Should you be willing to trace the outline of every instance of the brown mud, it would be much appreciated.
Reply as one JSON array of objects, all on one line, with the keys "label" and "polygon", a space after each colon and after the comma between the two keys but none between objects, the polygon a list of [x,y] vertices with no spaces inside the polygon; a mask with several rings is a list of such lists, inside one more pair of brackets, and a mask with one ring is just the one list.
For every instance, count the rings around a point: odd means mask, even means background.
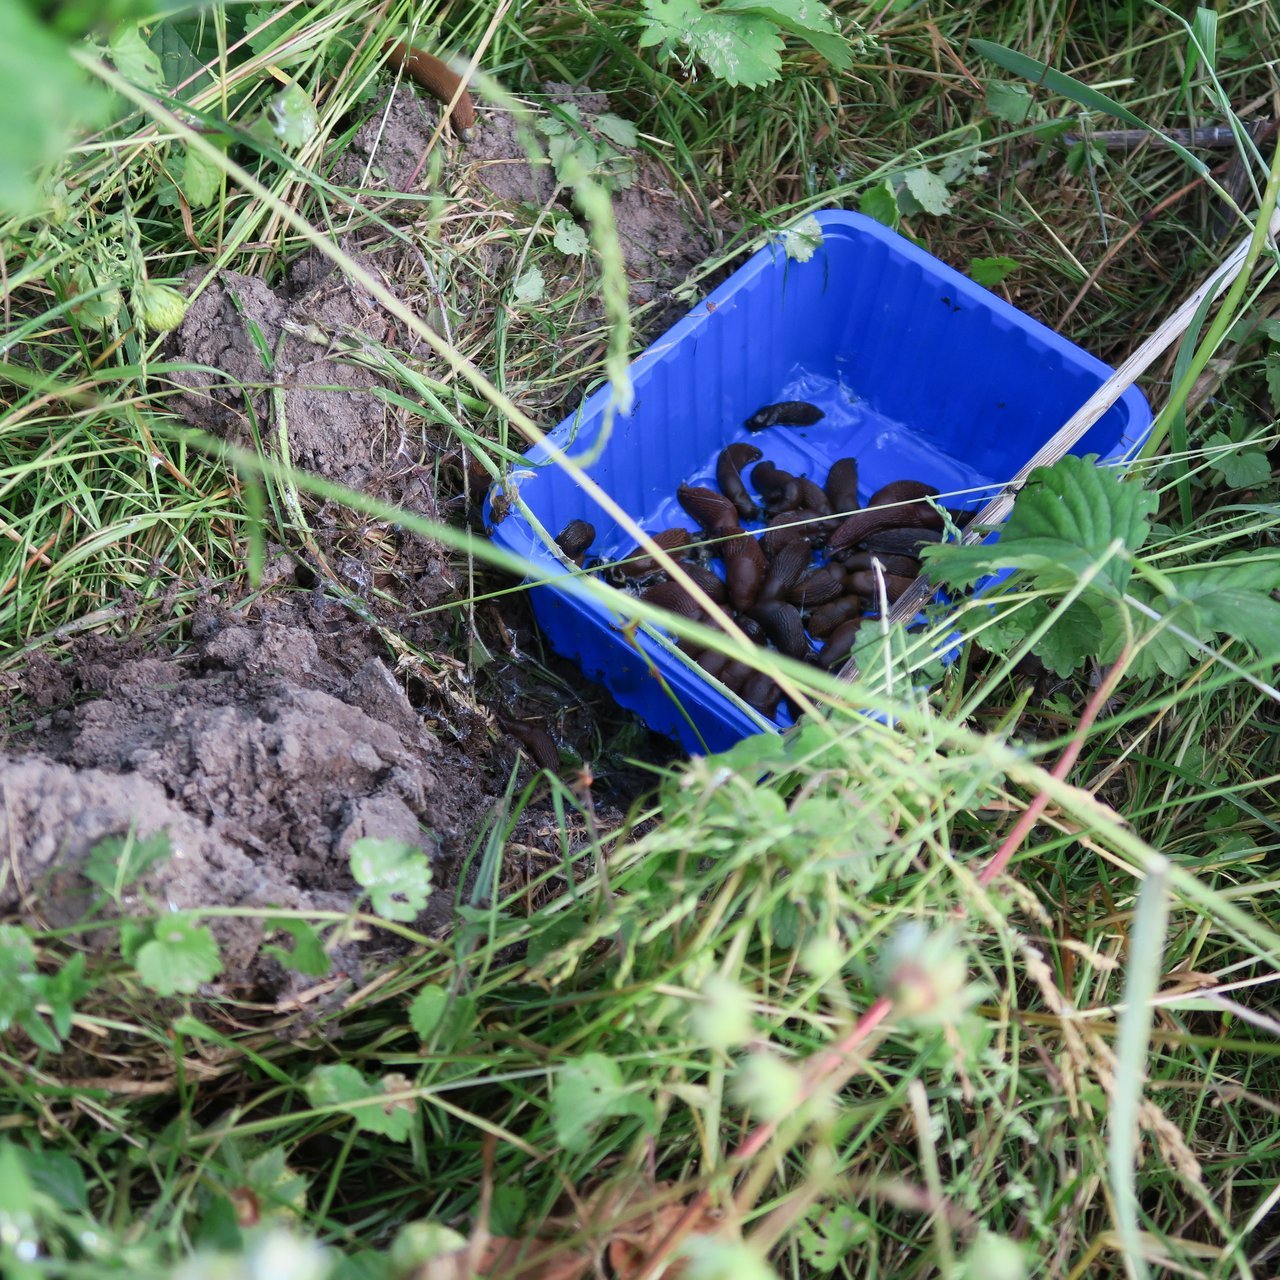
[{"label": "brown mud", "polygon": [[[83,637],[70,647],[37,649],[7,679],[8,738],[0,745],[0,917],[71,926],[93,903],[81,865],[105,837],[168,833],[173,854],[128,891],[128,912],[225,907],[343,912],[360,898],[346,858],[354,840],[370,835],[416,843],[431,857],[435,893],[415,928],[433,934],[448,929],[477,839],[505,813],[501,801],[512,775],[533,776],[532,753],[508,729],[530,724],[551,734],[571,785],[586,762],[596,777],[590,824],[616,828],[641,778],[623,758],[666,751],[541,647],[520,596],[465,609],[471,579],[465,560],[393,524],[369,520],[336,502],[305,500],[308,535],[291,554],[277,553],[264,586],[195,584],[204,603],[124,634]],[[445,372],[366,292],[307,251],[273,282],[224,270],[199,293],[165,355],[199,367],[174,376],[173,413],[195,428],[291,461],[302,469],[441,521],[462,522],[466,453],[442,426],[397,404],[380,353],[385,349],[439,377]],[[436,105],[404,86],[379,97],[343,152],[333,177],[353,206],[408,223],[423,207],[403,196],[437,126]],[[489,108],[467,146],[445,136],[439,191],[474,224],[516,210],[530,222],[548,201],[571,205],[545,165],[530,165],[510,116]],[[635,303],[663,300],[708,253],[655,161],[637,156],[634,182],[614,204]],[[414,244],[366,225],[343,238],[344,247],[433,325],[443,300]],[[512,822],[501,889],[514,888],[590,838],[586,817],[561,830],[545,800],[534,800]],[[279,990],[288,975],[260,953],[261,917],[216,920],[230,990]],[[486,258],[462,296],[513,265],[501,249]],[[395,940],[382,934],[333,960],[349,968]],[[576,393],[567,379],[554,400],[533,407],[550,424]],[[609,104],[589,94],[579,100],[586,122]],[[482,577],[476,591],[510,584]]]}]

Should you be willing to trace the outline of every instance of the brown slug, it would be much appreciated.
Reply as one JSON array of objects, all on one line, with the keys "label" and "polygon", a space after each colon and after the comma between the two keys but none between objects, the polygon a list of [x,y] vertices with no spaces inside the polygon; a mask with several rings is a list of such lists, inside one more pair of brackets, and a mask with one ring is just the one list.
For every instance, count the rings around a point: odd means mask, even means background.
[{"label": "brown slug", "polygon": [[762,457],[762,451],[750,443],[736,443],[728,446],[719,454],[716,466],[716,479],[721,491],[733,504],[742,520],[754,520],[759,518],[759,509],[746,490],[742,475],[742,468]]},{"label": "brown slug", "polygon": [[721,532],[740,527],[737,509],[729,498],[706,487],[682,485],[677,489],[677,498],[682,508],[687,512],[708,532]]},{"label": "brown slug", "polygon": [[810,403],[801,401],[787,401],[764,406],[744,422],[745,427],[752,432],[778,425],[808,426],[815,424],[825,416],[824,412]]},{"label": "brown slug", "polygon": [[725,581],[711,570],[702,566],[688,562],[682,562],[681,567],[688,576],[703,592],[707,597],[717,604],[724,604],[729,600]]},{"label": "brown slug", "polygon": [[[658,572],[659,566],[655,558],[639,546],[625,557],[609,567],[609,578],[616,583],[619,579],[640,578]],[[682,527],[673,527],[651,535],[653,542],[664,551],[673,551],[690,545],[692,539],[688,530]]]},{"label": "brown slug", "polygon": [[[389,65],[404,72],[445,106],[452,102],[462,83],[462,78],[437,57],[405,42],[388,41],[383,47]],[[471,95],[464,87],[453,106],[451,119],[465,137],[475,127],[476,115]]]},{"label": "brown slug", "polygon": [[807,626],[810,633],[820,639],[827,638],[840,624],[861,618],[863,602],[856,596],[844,595],[813,609],[808,618]]},{"label": "brown slug", "polygon": [[703,611],[686,589],[679,584],[671,581],[661,581],[646,588],[640,595],[640,599],[648,603],[693,620],[699,619],[702,615]]},{"label": "brown slug", "polygon": [[860,619],[852,619],[837,626],[828,637],[819,655],[819,663],[829,670],[842,663],[850,654],[860,626]]},{"label": "brown slug", "polygon": [[505,730],[518,740],[538,768],[558,772],[561,763],[559,751],[553,739],[546,730],[536,725],[503,717],[499,722]]},{"label": "brown slug", "polygon": [[825,491],[834,512],[847,515],[859,509],[857,496],[858,480],[858,471],[856,459],[848,457],[839,459],[831,466],[825,484]]},{"label": "brown slug", "polygon": [[800,493],[799,507],[825,515],[832,515],[832,506],[824,490],[814,482],[805,477],[798,477]]},{"label": "brown slug", "polygon": [[555,539],[556,544],[565,555],[578,567],[582,566],[588,549],[595,539],[596,533],[594,526],[585,520],[577,519],[570,522]]},{"label": "brown slug", "polygon": [[743,685],[740,696],[750,705],[771,720],[776,714],[781,698],[781,690],[772,678],[761,672],[753,672],[749,679]]},{"label": "brown slug", "polygon": [[935,487],[919,481],[911,480],[897,480],[884,485],[869,497],[867,507],[873,507],[914,502],[926,497],[937,496],[940,491]]},{"label": "brown slug", "polygon": [[873,559],[878,560],[886,573],[913,578],[919,574],[922,565],[918,558],[907,555],[866,551],[852,552],[843,558],[842,562],[848,571],[871,570]]},{"label": "brown slug", "polygon": [[800,506],[800,483],[796,477],[778,468],[773,462],[767,460],[758,463],[752,470],[751,483],[765,499],[766,509],[771,516]]},{"label": "brown slug", "polygon": [[943,520],[939,513],[925,501],[919,501],[892,507],[870,507],[855,513],[844,520],[830,537],[829,544],[832,551],[839,551],[867,541],[873,535],[888,529],[908,528],[940,531],[943,527]]},{"label": "brown slug", "polygon": [[803,659],[810,654],[810,646],[800,614],[796,607],[783,601],[773,601],[757,605],[752,611],[753,618],[759,622],[767,635],[781,653],[794,658]]},{"label": "brown slug", "polygon": [[796,606],[808,608],[828,602],[845,593],[846,589],[844,570],[837,564],[828,564],[815,569],[795,583],[786,593],[787,600]]},{"label": "brown slug", "polygon": [[796,582],[811,562],[811,552],[808,544],[797,538],[784,543],[771,558],[766,576],[760,590],[759,601],[763,603],[781,598]]},{"label": "brown slug", "polygon": [[[871,570],[860,570],[851,574],[849,580],[850,589],[875,605],[879,604],[880,594],[876,574]],[[884,573],[885,593],[889,602],[893,604],[911,585],[915,578]]]},{"label": "brown slug", "polygon": [[942,534],[940,530],[927,530],[911,528],[891,528],[877,532],[866,539],[865,546],[867,550],[876,554],[905,555],[917,558],[921,546],[936,544],[942,541]]}]

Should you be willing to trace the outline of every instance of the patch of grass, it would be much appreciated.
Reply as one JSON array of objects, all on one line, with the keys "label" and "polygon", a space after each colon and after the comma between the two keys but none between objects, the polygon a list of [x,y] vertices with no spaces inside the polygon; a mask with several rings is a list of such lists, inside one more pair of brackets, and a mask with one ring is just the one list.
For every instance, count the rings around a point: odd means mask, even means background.
[{"label": "patch of grass", "polygon": [[[74,1013],[57,1049],[12,1028],[0,1048],[0,1256],[14,1276],[286,1274],[407,1277],[446,1242],[420,1230],[426,1220],[461,1232],[493,1274],[539,1274],[537,1256],[589,1268],[593,1249],[632,1276],[694,1237],[705,1275],[746,1270],[737,1239],[781,1273],[910,1276],[1267,1275],[1275,1263],[1277,1025],[1266,995],[1276,976],[1277,721],[1271,662],[1224,637],[1176,679],[1009,672],[971,645],[930,696],[913,686],[935,632],[879,686],[841,690],[802,668],[789,671],[832,717],[787,742],[752,740],[726,756],[672,766],[617,831],[602,830],[585,791],[559,783],[538,799],[562,836],[555,855],[513,846],[514,822],[535,800],[514,787],[479,833],[455,931],[443,941],[396,927],[413,951],[400,963],[263,1005],[246,996],[156,998],[140,980],[126,924],[113,915],[41,928],[30,964],[13,937],[0,947],[0,994],[38,990],[42,1019],[65,997]],[[130,284],[229,267],[274,279],[306,241],[286,214],[362,246],[407,243],[432,325],[457,360],[369,344],[352,357],[388,370],[450,450],[436,477],[477,453],[497,469],[521,446],[503,397],[546,422],[602,367],[609,330],[597,311],[595,268],[554,247],[545,209],[500,207],[456,175],[404,221],[348,205],[322,177],[371,92],[375,50],[409,23],[409,5],[367,10],[325,1],[310,7],[190,104],[244,126],[280,86],[268,62],[307,85],[319,108],[315,135],[287,158],[270,143],[249,159],[267,197],[231,185],[194,210],[164,196],[180,143],[138,115],[77,149],[64,171],[77,212],[5,228],[10,340],[0,448],[0,615],[11,668],[28,642],[164,622],[209,585],[240,593],[250,533],[298,547],[287,487],[386,524],[397,513],[266,463],[265,529],[249,504],[250,478],[175,424],[155,367],[162,348],[132,325]],[[797,52],[779,85],[747,93],[657,68],[631,46],[633,10],[554,4],[497,21],[486,65],[512,88],[534,92],[548,74],[612,93],[705,219],[737,219],[695,290],[765,226],[960,157],[946,215],[907,214],[902,228],[953,263],[1008,254],[1019,266],[1002,287],[1014,301],[1113,359],[1196,283],[1218,251],[1213,200],[1167,152],[1105,153],[993,117],[986,87],[1005,78],[965,49],[973,35],[1040,57],[1119,98],[1159,130],[1275,95],[1275,8],[1246,2],[1222,11],[1215,84],[1203,67],[1184,99],[1187,32],[1156,6],[1040,3],[851,6],[868,40],[844,76]],[[1162,526],[1143,554],[1154,569],[1275,553],[1275,407],[1267,332],[1254,330],[1212,368],[1186,450],[1148,464]],[[464,52],[490,32],[494,4],[420,12]],[[1049,804],[992,887],[978,876],[1041,794]],[[193,34],[224,50],[246,33],[246,15],[214,5]],[[1035,93],[1027,101],[1084,137],[1109,123]],[[530,305],[513,305],[514,267],[538,266],[554,287]],[[87,980],[70,995],[39,985],[93,946]],[[1157,951],[1144,948],[1137,925],[1156,894],[1169,915]],[[1121,1196],[1107,1163],[1134,1150],[1135,1196]],[[1233,486],[1216,459],[1253,452],[1252,482]],[[1138,978],[1152,1017],[1121,1048]],[[308,922],[326,936],[379,923],[332,914]],[[1118,1096],[1137,1114],[1138,1144],[1113,1133]],[[99,324],[85,308],[115,287],[125,308]],[[526,1242],[527,1258],[485,1254],[485,1235]],[[424,523],[470,571],[466,536]],[[1048,771],[1073,743],[1081,750],[1068,781]],[[482,369],[499,396],[465,382],[462,360]],[[987,614],[975,603],[957,618],[978,639]],[[635,316],[642,332],[669,299]]]}]

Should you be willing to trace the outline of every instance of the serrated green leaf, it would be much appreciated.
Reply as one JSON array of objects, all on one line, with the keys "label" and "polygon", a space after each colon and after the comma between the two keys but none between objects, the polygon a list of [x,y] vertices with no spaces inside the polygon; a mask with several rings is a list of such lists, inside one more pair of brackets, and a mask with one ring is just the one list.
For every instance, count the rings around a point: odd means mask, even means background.
[{"label": "serrated green leaf", "polygon": [[730,85],[754,88],[773,82],[780,74],[783,43],[778,27],[767,19],[750,13],[742,14],[717,12],[704,15],[706,21],[697,28],[690,43],[693,51],[712,73]]},{"label": "serrated green leaf", "polygon": [[808,215],[795,225],[784,230],[781,235],[784,252],[788,258],[801,263],[808,262],[823,243],[824,239],[821,226],[813,215]]},{"label": "serrated green leaf", "polygon": [[[1136,484],[1124,483],[1114,468],[1094,466],[1094,454],[1084,459],[1068,455],[1051,467],[1037,468],[1030,476],[997,543],[962,547],[948,543],[923,550],[931,578],[956,586],[965,587],[1002,568],[1013,567],[1029,572],[1036,585],[1061,591],[1104,558],[1115,541],[1130,552],[1140,549],[1149,535],[1149,522],[1159,499]],[[1124,588],[1132,571],[1127,557],[1115,554],[1094,579],[1094,588],[1116,593]]]},{"label": "serrated green leaf", "polygon": [[576,256],[585,255],[589,250],[589,240],[587,234],[578,224],[567,218],[559,220],[556,224],[553,242],[556,248],[567,255]]},{"label": "serrated green leaf", "polygon": [[605,1120],[624,1115],[652,1116],[652,1103],[625,1083],[616,1062],[601,1054],[592,1053],[569,1061],[557,1072],[550,1099],[557,1139],[567,1152],[576,1153],[585,1150],[593,1130]]},{"label": "serrated green leaf", "polygon": [[971,260],[969,273],[974,282],[985,287],[991,287],[1000,283],[1020,268],[1020,262],[1007,256],[976,257]]},{"label": "serrated green leaf", "polygon": [[212,83],[212,77],[194,52],[186,34],[188,30],[195,32],[200,28],[187,21],[166,18],[153,26],[148,42],[160,61],[165,84],[171,91],[184,84],[179,96],[184,99],[189,99]]},{"label": "serrated green leaf", "polygon": [[195,148],[188,148],[185,153],[185,161],[181,181],[182,190],[192,208],[202,208],[214,202],[221,190],[223,173],[216,163]]},{"label": "serrated green leaf", "polygon": [[171,847],[167,832],[162,830],[146,837],[138,837],[133,833],[124,837],[109,837],[98,842],[91,850],[83,865],[82,871],[85,877],[114,896],[146,875],[151,869],[171,856]]},{"label": "serrated green leaf", "polygon": [[1264,360],[1264,368],[1267,387],[1273,405],[1280,405],[1280,353],[1274,353],[1268,355]]},{"label": "serrated green leaf", "polygon": [[295,83],[273,96],[268,105],[266,117],[275,140],[284,150],[298,150],[313,138],[318,128],[318,114],[314,102],[308,93]]},{"label": "serrated green leaf", "polygon": [[195,993],[201,984],[211,981],[223,970],[216,939],[207,927],[197,924],[191,916],[181,913],[173,913],[159,919],[155,924],[154,937],[138,950],[135,963],[139,977],[146,986],[162,996]]},{"label": "serrated green leaf", "polygon": [[352,875],[369,894],[374,911],[389,921],[411,922],[422,911],[429,899],[432,879],[429,859],[422,848],[397,840],[366,837],[354,842],[350,852]]},{"label": "serrated green leaf", "polygon": [[290,950],[275,944],[264,946],[263,951],[274,958],[285,967],[307,976],[320,977],[328,973],[330,968],[330,959],[316,930],[306,921],[282,918],[268,920],[265,927],[269,930],[281,930],[289,935],[294,944]]},{"label": "serrated green leaf", "polygon": [[1205,441],[1206,457],[1210,467],[1221,475],[1228,487],[1238,489],[1254,488],[1267,483],[1271,480],[1272,469],[1268,457],[1261,449],[1233,442],[1224,431],[1213,432]]},{"label": "serrated green leaf", "polygon": [[946,184],[942,179],[925,168],[921,167],[904,172],[900,176],[906,190],[922,211],[937,216],[944,215],[950,211],[952,200]]},{"label": "serrated green leaf", "polygon": [[1022,125],[1036,122],[1044,117],[1044,109],[1037,103],[1028,87],[1018,83],[1003,81],[988,81],[986,88],[986,107],[989,114],[1010,124]]},{"label": "serrated green leaf", "polygon": [[25,216],[47,199],[36,180],[42,167],[65,157],[71,130],[99,123],[106,111],[110,99],[97,85],[90,83],[69,55],[62,42],[37,22],[29,5],[10,2],[0,6],[0,108],[0,210]]},{"label": "serrated green leaf", "polygon": [[863,193],[859,201],[859,212],[891,228],[896,229],[900,219],[900,213],[896,196],[892,184],[886,180]]},{"label": "serrated green leaf", "polygon": [[980,54],[1002,68],[1048,91],[1065,97],[1092,111],[1113,116],[1136,128],[1144,129],[1163,139],[1165,144],[1179,155],[1198,175],[1207,175],[1207,166],[1184,146],[1151,126],[1139,116],[1090,86],[1050,67],[1046,63],[996,43],[980,39],[970,39],[970,45]]},{"label": "serrated green leaf", "polygon": [[852,66],[852,54],[848,42],[840,32],[839,24],[826,5],[813,0],[724,0],[719,7],[722,12],[731,10],[759,15],[806,42],[833,66],[842,71]]},{"label": "serrated green leaf", "polygon": [[636,147],[638,140],[638,133],[635,124],[612,113],[604,113],[595,117],[593,122],[596,130],[616,145],[628,149]]},{"label": "serrated green leaf", "polygon": [[1103,633],[1103,619],[1088,599],[1079,599],[1055,616],[1052,624],[1034,647],[1034,651],[1048,669],[1060,676],[1068,676],[1090,658],[1099,656],[1099,638]]},{"label": "serrated green leaf", "polygon": [[418,1038],[425,1041],[430,1039],[444,1018],[450,1002],[449,993],[440,986],[427,984],[420,989],[410,1005],[408,1013],[410,1024]]},{"label": "serrated green leaf", "polygon": [[542,299],[545,289],[545,281],[541,270],[535,265],[530,265],[516,281],[513,287],[513,297],[517,302],[536,303]]},{"label": "serrated green leaf", "polygon": [[[273,6],[264,4],[251,9],[245,16],[245,30],[253,33],[247,42],[254,55],[261,56],[271,53],[271,61],[276,67],[283,68],[296,64],[308,56],[308,50],[304,48],[287,52],[277,51],[272,53],[273,46],[282,41],[299,22],[299,15],[296,9],[280,14],[280,5]],[[261,30],[254,30],[265,23]]]},{"label": "serrated green leaf", "polygon": [[[373,1083],[352,1065],[339,1063],[316,1068],[307,1079],[305,1087],[308,1098],[314,1107],[337,1107],[351,1115],[359,1129],[379,1134],[397,1142],[407,1141],[412,1126],[413,1109],[402,1104],[381,1101],[388,1091],[384,1086],[386,1082]],[[403,1083],[398,1079],[394,1082],[398,1085]]]},{"label": "serrated green leaf", "polygon": [[112,61],[123,78],[139,88],[153,92],[163,88],[165,83],[163,68],[159,57],[142,36],[136,25],[124,25],[117,28],[110,40],[109,53]]}]

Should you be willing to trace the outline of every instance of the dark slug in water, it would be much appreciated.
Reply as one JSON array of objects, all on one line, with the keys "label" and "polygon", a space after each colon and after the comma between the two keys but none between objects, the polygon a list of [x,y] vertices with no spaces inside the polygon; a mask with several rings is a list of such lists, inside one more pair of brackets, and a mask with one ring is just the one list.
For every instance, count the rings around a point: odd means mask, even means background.
[{"label": "dark slug in water", "polygon": [[596,532],[594,526],[585,520],[578,519],[570,522],[555,539],[557,545],[566,556],[580,568],[583,564],[587,550],[595,540]]},{"label": "dark slug in water", "polygon": [[677,489],[677,498],[681,506],[706,530],[712,533],[740,528],[738,513],[733,503],[724,495],[705,487],[682,485]]},{"label": "dark slug in water", "polygon": [[859,506],[857,497],[858,481],[858,469],[856,459],[850,457],[839,459],[831,466],[825,484],[825,491],[834,512],[846,515],[858,510]]},{"label": "dark slug in water", "polygon": [[809,426],[815,424],[825,416],[824,412],[810,403],[801,401],[787,401],[764,406],[745,421],[746,428],[752,432],[778,425]]},{"label": "dark slug in water", "polygon": [[759,518],[759,509],[746,490],[742,475],[742,469],[751,463],[759,460],[762,456],[761,450],[747,442],[728,445],[718,456],[716,468],[716,479],[721,491],[733,504],[742,520],[754,520]]}]

